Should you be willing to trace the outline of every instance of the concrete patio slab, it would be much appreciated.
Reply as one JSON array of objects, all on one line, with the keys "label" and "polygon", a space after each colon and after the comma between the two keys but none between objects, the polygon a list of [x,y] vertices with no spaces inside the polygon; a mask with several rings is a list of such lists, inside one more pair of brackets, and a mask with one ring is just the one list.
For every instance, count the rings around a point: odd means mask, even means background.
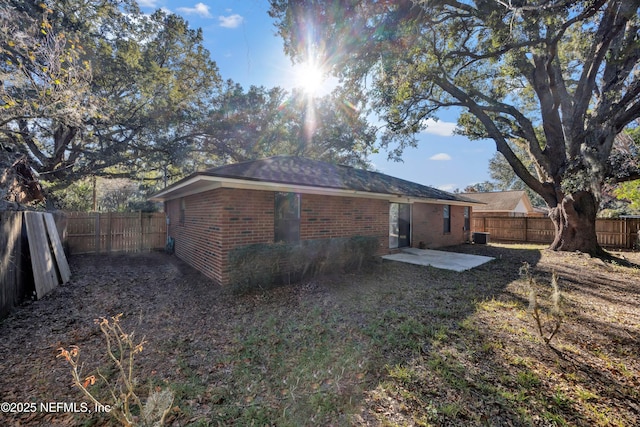
[{"label": "concrete patio slab", "polygon": [[488,262],[494,259],[493,257],[466,254],[433,250],[428,250],[413,248],[404,248],[401,253],[381,256],[383,259],[433,267],[461,272],[462,271],[468,270]]}]

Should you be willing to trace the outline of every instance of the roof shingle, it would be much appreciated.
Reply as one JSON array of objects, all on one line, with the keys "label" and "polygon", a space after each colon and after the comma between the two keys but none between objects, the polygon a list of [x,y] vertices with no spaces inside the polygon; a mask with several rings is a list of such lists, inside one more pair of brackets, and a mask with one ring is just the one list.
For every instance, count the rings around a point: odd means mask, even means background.
[{"label": "roof shingle", "polygon": [[472,202],[468,199],[434,188],[376,172],[301,157],[289,156],[275,156],[263,159],[227,165],[210,169],[200,173],[200,175],[296,185],[303,185],[317,187],[395,195],[410,197],[457,201]]}]

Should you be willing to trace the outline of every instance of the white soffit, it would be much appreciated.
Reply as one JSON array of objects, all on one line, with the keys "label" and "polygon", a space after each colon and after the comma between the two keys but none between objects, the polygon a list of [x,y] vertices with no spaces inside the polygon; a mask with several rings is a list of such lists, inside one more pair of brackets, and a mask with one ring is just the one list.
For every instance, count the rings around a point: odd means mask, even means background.
[{"label": "white soffit", "polygon": [[451,200],[427,199],[418,198],[402,195],[375,193],[353,190],[331,188],[269,182],[201,175],[197,175],[181,183],[160,192],[149,200],[158,201],[166,201],[220,188],[232,188],[253,190],[291,192],[319,195],[381,199],[397,203],[425,203],[469,206],[477,204]]}]

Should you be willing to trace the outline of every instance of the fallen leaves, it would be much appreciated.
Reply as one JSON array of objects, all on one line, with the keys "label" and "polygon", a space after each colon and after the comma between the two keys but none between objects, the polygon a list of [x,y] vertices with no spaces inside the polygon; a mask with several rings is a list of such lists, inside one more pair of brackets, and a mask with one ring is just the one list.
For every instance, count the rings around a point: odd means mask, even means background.
[{"label": "fallen leaves", "polygon": [[[146,336],[143,352],[138,356],[140,384],[176,388],[177,396],[169,421],[178,425],[215,419],[224,424],[241,416],[244,407],[292,418],[309,396],[330,408],[328,418],[315,418],[318,423],[367,425],[384,423],[410,424],[422,419],[437,424],[470,425],[484,422],[518,424],[535,412],[556,412],[572,425],[590,425],[614,410],[618,420],[631,425],[639,419],[640,379],[640,314],[637,309],[637,297],[640,293],[640,273],[620,266],[611,271],[576,255],[494,246],[469,245],[457,249],[498,257],[491,266],[457,274],[433,269],[386,264],[369,273],[350,275],[346,285],[339,276],[314,279],[312,284],[294,285],[242,296],[217,286],[176,259],[162,254],[119,256],[71,256],[73,280],[42,300],[24,305],[0,324],[0,390],[5,400],[82,401],[77,389],[70,387],[68,368],[58,360],[76,357],[81,346],[88,373],[105,361],[98,352],[104,344],[92,320],[121,313],[126,328]],[[517,270],[524,260],[530,262],[536,274],[550,279],[553,268],[559,271],[561,289],[571,297],[566,320],[554,341],[557,353],[538,342],[530,317],[517,315],[526,308],[526,297],[519,289]],[[273,366],[291,369],[319,342],[328,342],[327,355],[358,342],[350,366],[315,367],[308,381],[295,382],[298,373],[286,372],[275,380],[270,377]],[[17,414],[8,424],[75,425],[87,421],[88,416],[77,414]],[[410,367],[413,371],[405,384],[389,377],[384,365]],[[236,386],[239,374],[256,375],[254,387],[247,391]],[[108,416],[90,416],[95,425],[109,424]],[[520,391],[517,376],[537,386]],[[360,410],[345,422],[346,407]],[[82,384],[89,387],[96,379],[84,375]],[[629,253],[626,258],[640,262],[640,254]],[[403,343],[415,343],[415,348],[402,348]],[[296,325],[287,330],[287,318]],[[292,349],[291,342],[305,343]]]}]

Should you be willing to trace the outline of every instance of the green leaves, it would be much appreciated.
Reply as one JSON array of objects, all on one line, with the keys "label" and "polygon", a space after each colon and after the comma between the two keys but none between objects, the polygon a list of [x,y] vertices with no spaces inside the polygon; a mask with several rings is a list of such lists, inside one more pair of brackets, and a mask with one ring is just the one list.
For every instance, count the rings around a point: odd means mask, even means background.
[{"label": "green leaves", "polygon": [[206,126],[202,127],[204,139],[196,144],[198,148],[216,157],[220,162],[249,160],[279,154],[296,155],[366,167],[366,157],[371,151],[375,138],[375,132],[368,124],[356,98],[338,93],[312,98],[302,92],[294,91],[289,93],[280,88],[250,87],[247,91],[229,79],[217,98],[212,109],[206,118]]},{"label": "green leaves", "polygon": [[[480,0],[464,1],[422,1],[370,2],[354,0],[337,9],[330,0],[271,0],[271,12],[291,57],[305,57],[307,46],[322,42],[327,58],[343,81],[343,86],[367,100],[373,112],[386,121],[386,131],[381,137],[381,147],[391,148],[391,157],[399,158],[404,148],[415,144],[423,120],[451,107],[463,109],[458,125],[470,139],[491,138],[516,175],[552,208],[572,200],[572,192],[588,192],[596,207],[603,183],[608,178],[619,180],[638,176],[638,168],[610,168],[614,138],[640,115],[640,4],[624,0],[606,0],[501,2]],[[595,243],[594,214],[584,221],[593,238],[582,240]],[[514,150],[514,142],[520,144],[526,159]],[[586,252],[598,252],[597,248],[581,247]],[[584,214],[576,210],[572,215]]]},{"label": "green leaves", "polygon": [[630,206],[632,209],[640,211],[640,180],[631,181],[619,184],[614,191],[615,196],[620,199],[624,199],[630,202]]},{"label": "green leaves", "polygon": [[[345,77],[344,86],[367,97],[374,112],[387,121],[388,129],[382,141],[397,143],[397,153],[413,141],[411,135],[418,130],[420,121],[448,107],[461,107],[466,111],[460,118],[461,127],[471,139],[492,138],[517,175],[551,204],[558,202],[554,187],[585,140],[589,140],[600,165],[586,160],[588,180],[603,181],[601,170],[610,154],[612,136],[639,116],[638,32],[640,11],[637,3],[617,0],[562,2],[533,1],[522,4],[476,0],[468,2],[377,2],[351,1],[338,11],[330,1],[317,0],[313,2],[272,0],[270,14],[277,19],[277,26],[292,57],[304,56],[311,27],[314,40],[323,40],[328,61],[335,64],[336,73]],[[526,142],[531,160],[542,173],[540,177],[530,173],[508,143],[513,137]],[[323,11],[321,19],[309,20],[309,10]]]},{"label": "green leaves", "polygon": [[150,17],[141,13],[135,0],[95,2],[72,0],[59,1],[48,10],[27,2],[12,0],[13,7],[1,15],[0,38],[0,61],[5,78],[0,91],[0,124],[7,125],[0,137],[12,140],[22,152],[37,160],[34,164],[43,179],[52,180],[62,187],[86,175],[115,173],[136,176],[138,171],[157,168],[154,155],[156,140],[181,140],[193,132],[192,125],[210,98],[220,80],[217,68],[202,45],[202,33],[190,29],[182,18],[159,11]]}]

